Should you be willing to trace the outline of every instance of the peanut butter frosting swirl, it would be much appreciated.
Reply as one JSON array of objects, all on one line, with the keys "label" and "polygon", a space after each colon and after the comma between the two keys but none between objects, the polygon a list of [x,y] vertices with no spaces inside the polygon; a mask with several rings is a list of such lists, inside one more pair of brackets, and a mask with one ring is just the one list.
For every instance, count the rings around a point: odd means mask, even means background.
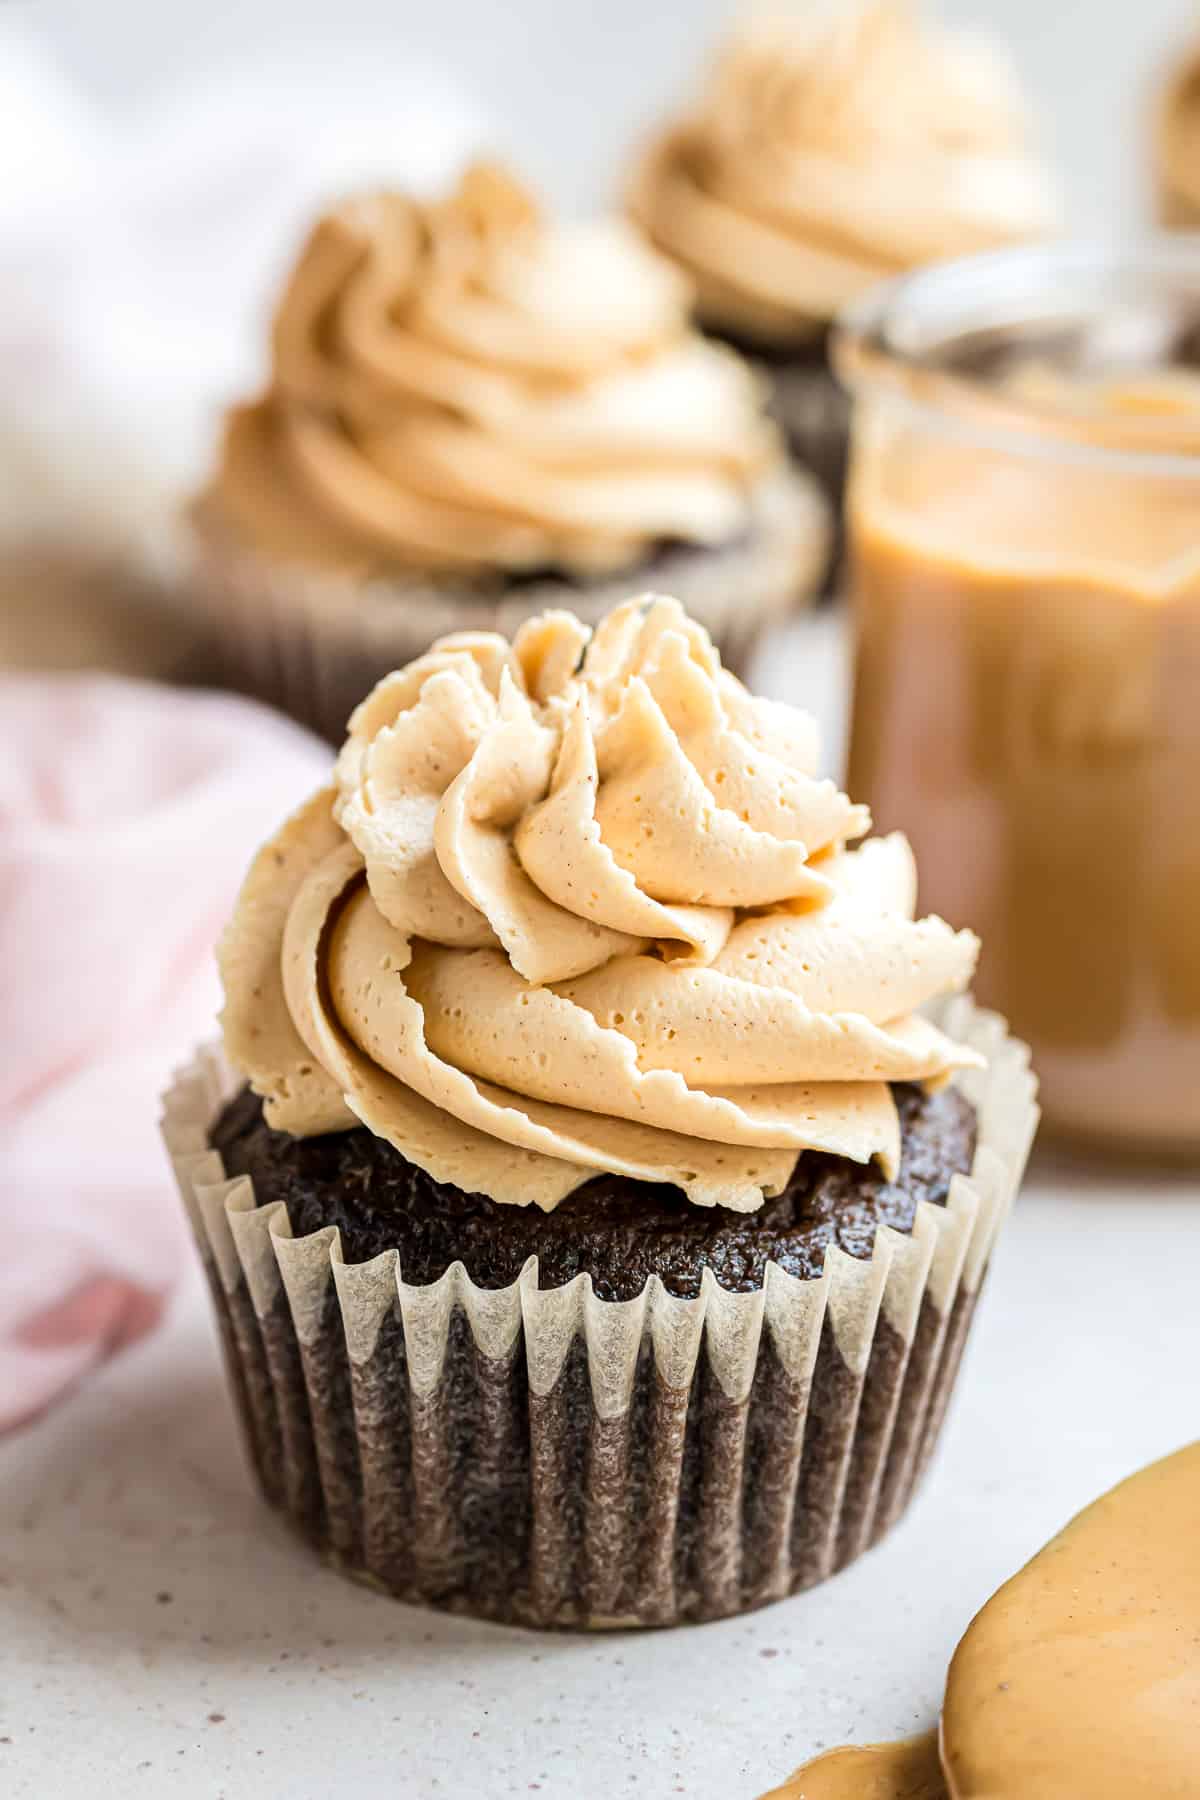
[{"label": "peanut butter frosting swirl", "polygon": [[753,17],[725,49],[690,115],[652,144],[633,175],[630,209],[653,241],[694,277],[706,320],[769,341],[815,336],[843,305],[882,278],[918,264],[1046,232],[1055,212],[1045,176],[1029,145],[1028,122],[1013,73],[1000,51],[985,42],[928,31],[913,0],[864,0],[859,4],[813,4]]},{"label": "peanut butter frosting swirl", "polygon": [[506,1202],[552,1207],[598,1171],[678,1184],[694,1203],[753,1210],[786,1185],[800,1152],[815,1148],[896,1171],[900,1142],[890,1081],[939,1081],[979,1059],[919,1015],[925,1001],[968,985],[978,942],[935,918],[916,920],[912,854],[898,835],[846,848],[869,829],[868,814],[816,772],[817,734],[808,716],[753,696],[723,668],[708,636],[670,599],[650,598],[619,606],[591,635],[571,614],[544,614],[515,635],[456,634],[379,684],[353,715],[331,784],[285,824],[252,866],[221,950],[227,1052],[260,1095],[270,1125],[302,1136],[364,1124],[437,1179]]},{"label": "peanut butter frosting swirl", "polygon": [[480,165],[441,203],[424,204],[396,192],[351,200],[317,223],[285,290],[274,326],[272,380],[264,399],[233,414],[207,505],[255,549],[365,571],[397,567],[467,577],[552,567],[576,574],[630,567],[661,542],[726,543],[748,526],[753,489],[780,454],[755,378],[741,362],[690,330],[688,281],[620,219],[556,228],[517,183],[496,167]]},{"label": "peanut butter frosting swirl", "polygon": [[1158,102],[1154,124],[1154,147],[1158,210],[1162,222],[1169,227],[1194,229],[1200,221],[1200,47],[1193,43],[1175,64]]}]

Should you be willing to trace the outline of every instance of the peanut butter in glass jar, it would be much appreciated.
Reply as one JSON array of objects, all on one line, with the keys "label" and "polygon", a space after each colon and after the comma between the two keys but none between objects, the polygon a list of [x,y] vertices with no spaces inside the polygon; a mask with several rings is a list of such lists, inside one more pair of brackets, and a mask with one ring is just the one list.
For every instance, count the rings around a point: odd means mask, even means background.
[{"label": "peanut butter in glass jar", "polygon": [[1047,1124],[1062,1136],[1200,1159],[1200,243],[1176,238],[1115,254],[1065,246],[1010,252],[928,270],[884,289],[843,321],[835,354],[856,399],[849,525],[857,648],[849,791],[870,804],[878,830],[902,827],[911,837],[922,874],[921,906],[975,927],[986,945],[976,989],[1032,1043]]}]

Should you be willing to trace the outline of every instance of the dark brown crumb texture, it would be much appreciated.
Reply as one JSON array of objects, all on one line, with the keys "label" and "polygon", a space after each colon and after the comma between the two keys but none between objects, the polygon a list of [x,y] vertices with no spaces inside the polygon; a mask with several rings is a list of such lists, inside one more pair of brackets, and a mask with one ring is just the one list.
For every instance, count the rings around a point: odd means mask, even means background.
[{"label": "dark brown crumb texture", "polygon": [[552,1211],[496,1205],[491,1199],[436,1182],[367,1129],[302,1140],[274,1131],[263,1120],[260,1101],[245,1089],[228,1104],[212,1133],[228,1174],[250,1175],[260,1204],[281,1199],[296,1236],[338,1225],[347,1262],[360,1262],[395,1247],[405,1281],[431,1283],[459,1258],[478,1287],[500,1288],[515,1280],[530,1255],[538,1256],[540,1286],[557,1287],[586,1271],[603,1300],[631,1300],[656,1273],[672,1295],[695,1297],[706,1266],[730,1292],[761,1288],[768,1260],[800,1279],[818,1277],[831,1244],[857,1257],[869,1257],[879,1225],[910,1231],[920,1201],[944,1204],[953,1172],[970,1169],[975,1143],[975,1116],[964,1097],[951,1086],[931,1095],[910,1084],[894,1089],[902,1127],[903,1158],[896,1180],[838,1157],[808,1153],[800,1157],[786,1191],[752,1214],[696,1207],[678,1189],[605,1175],[589,1182]]}]

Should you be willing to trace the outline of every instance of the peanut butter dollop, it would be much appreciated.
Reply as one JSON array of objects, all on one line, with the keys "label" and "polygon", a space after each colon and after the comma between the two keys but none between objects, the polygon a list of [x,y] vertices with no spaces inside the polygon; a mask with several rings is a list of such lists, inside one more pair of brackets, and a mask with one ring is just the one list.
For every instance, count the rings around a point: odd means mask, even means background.
[{"label": "peanut butter dollop", "polygon": [[269,1124],[303,1136],[364,1123],[439,1180],[506,1202],[552,1207],[599,1170],[679,1185],[694,1203],[752,1210],[785,1186],[801,1151],[812,1148],[896,1170],[900,1139],[891,1081],[941,1081],[980,1057],[947,1037],[919,1012],[933,997],[967,987],[979,945],[935,918],[914,919],[915,868],[900,836],[845,847],[869,828],[868,814],[815,772],[816,732],[809,716],[753,696],[722,667],[709,637],[669,598],[623,604],[591,634],[570,614],[549,614],[522,626],[515,639],[460,633],[379,684],[353,715],[332,783],[287,823],[254,862],[221,949],[227,1052],[265,1101]]},{"label": "peanut butter dollop", "polygon": [[762,1800],[946,1800],[946,1789],[941,1770],[936,1730],[916,1738],[888,1744],[843,1748],[824,1754],[795,1773],[793,1777]]},{"label": "peanut butter dollop", "polygon": [[1199,1442],[1135,1474],[1082,1512],[984,1607],[967,1631],[950,1666],[942,1719],[943,1756],[952,1800],[1059,1800],[1070,1794],[1093,1800],[1189,1800],[1200,1784],[1200,1448]]},{"label": "peanut butter dollop", "polygon": [[815,1759],[764,1800],[1189,1800],[1199,1791],[1200,1759],[1200,1441],[1138,1472],[1084,1510],[987,1603],[971,1624],[950,1665],[939,1736],[935,1733],[894,1744],[837,1750]]},{"label": "peanut butter dollop", "polygon": [[661,542],[711,543],[732,540],[749,524],[752,490],[781,457],[756,380],[739,360],[689,328],[690,292],[686,280],[618,218],[561,228],[546,218],[523,188],[496,166],[477,165],[446,200],[427,205],[399,193],[376,193],[348,201],[317,224],[287,285],[275,317],[272,378],[262,400],[231,415],[216,475],[199,513],[256,551],[366,574],[400,568],[467,578],[551,567],[582,574],[631,566]]},{"label": "peanut butter dollop", "polygon": [[1014,77],[1003,54],[990,44],[932,32],[909,0],[864,0],[860,5],[796,7],[755,15],[724,50],[691,113],[652,144],[634,174],[629,207],[652,240],[694,277],[706,321],[768,342],[816,336],[843,305],[882,278],[921,263],[1042,234],[1053,226],[1054,208],[1046,178],[1030,147],[1028,121]]}]

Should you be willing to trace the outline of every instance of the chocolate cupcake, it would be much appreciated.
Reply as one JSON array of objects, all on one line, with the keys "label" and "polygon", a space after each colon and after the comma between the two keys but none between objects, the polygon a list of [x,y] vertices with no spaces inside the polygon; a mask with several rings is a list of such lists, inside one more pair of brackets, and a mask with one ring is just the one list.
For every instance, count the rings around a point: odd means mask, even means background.
[{"label": "chocolate cupcake", "polygon": [[1044,233],[1054,220],[1047,182],[1030,148],[1027,118],[1008,61],[991,45],[929,31],[909,0],[861,0],[861,4],[755,15],[722,51],[690,112],[650,143],[633,170],[629,210],[653,242],[690,275],[697,287],[699,319],[708,332],[751,356],[771,380],[773,408],[800,463],[817,471],[835,505],[841,503],[847,458],[848,401],[831,373],[828,357],[829,326],[840,309],[879,281],[916,265]]},{"label": "chocolate cupcake", "polygon": [[850,847],[870,821],[832,782],[816,779],[813,721],[745,690],[675,601],[625,603],[592,633],[566,613],[528,622],[514,638],[452,637],[380,684],[354,715],[331,783],[285,824],[252,866],[222,948],[224,1052],[204,1051],[167,1095],[165,1135],[209,1275],[239,1413],[263,1491],[331,1560],[399,1596],[489,1617],[541,1625],[664,1624],[736,1613],[820,1580],[874,1542],[904,1507],[936,1439],[994,1236],[1019,1179],[1036,1117],[1026,1054],[964,998],[978,944],[936,919],[915,920],[913,859],[899,836]]},{"label": "chocolate cupcake", "polygon": [[540,610],[567,605],[593,623],[637,582],[676,590],[739,667],[764,629],[818,585],[829,551],[827,511],[813,483],[789,472],[758,383],[740,359],[707,343],[689,328],[690,286],[621,220],[556,228],[509,175],[477,165],[448,199],[432,206],[392,193],[349,201],[317,225],[284,291],[274,326],[272,381],[263,397],[230,417],[215,475],[194,510],[184,577],[210,621],[220,675],[340,742],[351,710],[378,679],[451,630],[512,630]]}]

